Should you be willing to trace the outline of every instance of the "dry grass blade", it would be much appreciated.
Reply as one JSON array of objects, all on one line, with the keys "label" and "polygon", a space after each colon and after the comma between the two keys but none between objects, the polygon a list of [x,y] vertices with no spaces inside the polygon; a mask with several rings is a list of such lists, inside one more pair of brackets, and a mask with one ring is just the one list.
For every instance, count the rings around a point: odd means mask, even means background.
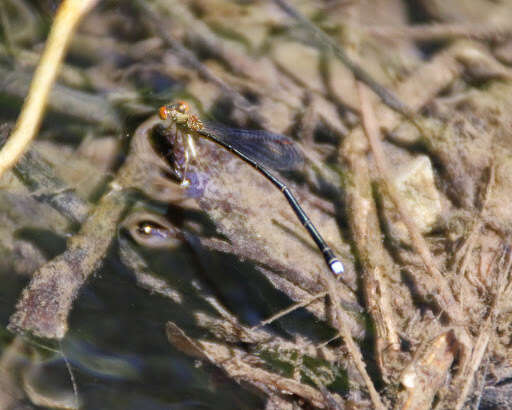
[{"label": "dry grass blade", "polygon": [[60,64],[64,56],[72,36],[78,24],[84,15],[96,4],[98,0],[64,0],[60,6],[48,38],[47,45],[34,75],[30,89],[13,132],[5,145],[0,152],[0,176],[14,165],[35,136],[40,124],[49,93],[57,75]]}]

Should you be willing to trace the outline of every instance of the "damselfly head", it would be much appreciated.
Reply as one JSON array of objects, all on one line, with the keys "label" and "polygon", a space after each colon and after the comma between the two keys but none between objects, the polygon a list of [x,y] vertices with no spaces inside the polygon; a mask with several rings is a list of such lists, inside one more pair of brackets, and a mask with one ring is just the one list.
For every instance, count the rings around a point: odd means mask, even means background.
[{"label": "damselfly head", "polygon": [[188,104],[184,101],[177,101],[176,103],[165,105],[159,108],[158,113],[160,118],[165,121],[170,120],[179,125],[193,131],[197,131],[204,128],[203,124],[196,115],[190,114],[190,108]]},{"label": "damselfly head", "polygon": [[170,118],[174,120],[182,115],[189,114],[190,108],[187,102],[179,100],[175,103],[162,106],[159,110],[159,115],[162,120],[165,120]]}]

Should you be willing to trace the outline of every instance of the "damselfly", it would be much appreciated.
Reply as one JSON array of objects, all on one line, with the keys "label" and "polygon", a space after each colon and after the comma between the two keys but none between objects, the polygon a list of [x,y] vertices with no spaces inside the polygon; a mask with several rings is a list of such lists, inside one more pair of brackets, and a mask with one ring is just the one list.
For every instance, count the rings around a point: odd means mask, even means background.
[{"label": "damselfly", "polygon": [[344,269],[343,265],[326,243],[289,188],[269,171],[267,167],[279,170],[296,168],[303,160],[300,152],[293,141],[282,135],[261,131],[235,129],[212,123],[204,123],[196,116],[190,113],[189,105],[185,102],[179,102],[161,107],[159,113],[162,120],[169,120],[171,125],[181,132],[172,133],[172,145],[179,145],[181,148],[173,153],[174,172],[176,178],[182,182],[186,182],[185,174],[190,158],[194,151],[194,147],[192,139],[193,134],[206,138],[212,141],[235,155],[250,165],[264,176],[282,192],[301,223],[306,229],[323,255],[329,269],[336,275],[343,273]]}]

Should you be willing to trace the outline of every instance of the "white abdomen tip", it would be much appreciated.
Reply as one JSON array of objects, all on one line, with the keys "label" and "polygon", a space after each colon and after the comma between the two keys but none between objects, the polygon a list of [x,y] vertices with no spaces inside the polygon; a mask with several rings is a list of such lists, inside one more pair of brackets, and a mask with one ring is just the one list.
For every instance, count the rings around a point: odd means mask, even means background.
[{"label": "white abdomen tip", "polygon": [[338,260],[334,260],[330,265],[331,270],[337,275],[338,275],[344,272],[344,267],[342,263]]}]

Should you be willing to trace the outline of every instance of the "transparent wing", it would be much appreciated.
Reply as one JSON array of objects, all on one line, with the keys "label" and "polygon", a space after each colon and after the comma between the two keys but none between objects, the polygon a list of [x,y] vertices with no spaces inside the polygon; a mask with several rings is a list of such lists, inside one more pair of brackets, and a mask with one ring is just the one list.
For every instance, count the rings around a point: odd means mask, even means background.
[{"label": "transparent wing", "polygon": [[214,135],[220,140],[236,149],[265,166],[277,170],[293,170],[300,169],[304,163],[304,158],[300,149],[296,143],[283,135],[261,130],[250,130],[230,128],[219,124],[209,123],[205,123],[206,130]]}]

